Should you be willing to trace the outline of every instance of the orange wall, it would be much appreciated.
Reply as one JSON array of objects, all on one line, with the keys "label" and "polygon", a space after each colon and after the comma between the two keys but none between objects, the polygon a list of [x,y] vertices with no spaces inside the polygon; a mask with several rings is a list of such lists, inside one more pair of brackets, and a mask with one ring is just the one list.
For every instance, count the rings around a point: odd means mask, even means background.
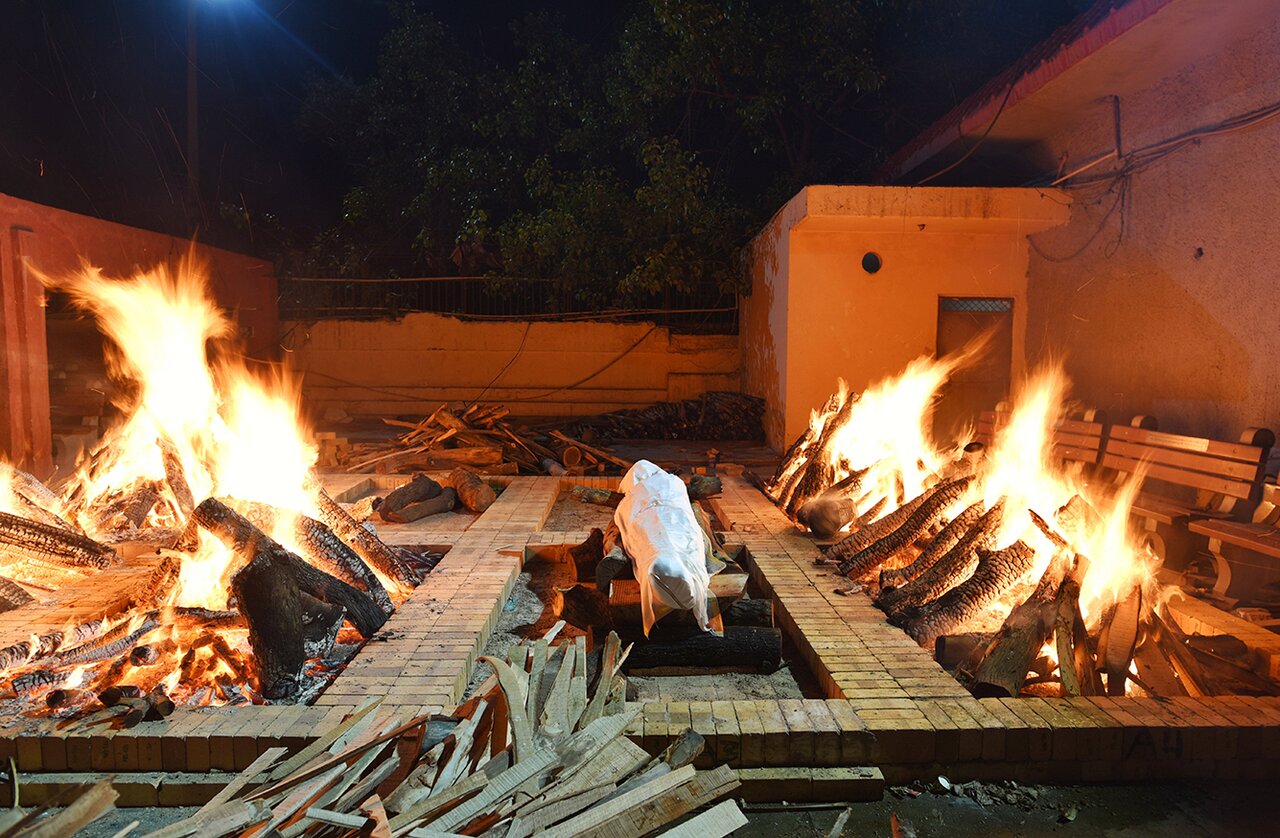
[{"label": "orange wall", "polygon": [[288,336],[286,360],[303,375],[304,404],[319,414],[335,406],[355,415],[427,414],[444,402],[478,400],[504,405],[521,415],[583,415],[693,397],[709,390],[737,390],[740,383],[737,336],[672,334],[649,323],[621,324],[593,322],[476,322],[430,313],[414,313],[395,321],[328,320],[312,323],[283,323]]},{"label": "orange wall", "polygon": [[[810,410],[820,406],[835,389],[837,378],[844,378],[856,392],[902,369],[912,358],[935,353],[939,296],[1008,297],[1014,299],[1014,376],[1022,372],[1028,251],[1027,234],[1068,220],[1068,200],[1036,190],[817,186],[801,191],[779,214],[754,243],[752,293],[744,299],[741,336],[746,391],[766,398],[766,436],[773,448],[782,449],[806,428]],[[860,266],[867,250],[881,255],[883,268],[871,275]]]},{"label": "orange wall", "polygon": [[[181,239],[0,195],[0,345],[3,349],[0,382],[5,394],[0,399],[0,452],[42,473],[49,468],[51,445],[49,423],[48,356],[40,285],[26,265],[55,276],[78,268],[81,259],[101,268],[110,276],[185,256],[192,243]],[[272,267],[268,262],[200,244],[196,249],[209,265],[214,293],[220,303],[234,313],[249,352],[256,357],[273,357],[278,343],[277,291]]]}]

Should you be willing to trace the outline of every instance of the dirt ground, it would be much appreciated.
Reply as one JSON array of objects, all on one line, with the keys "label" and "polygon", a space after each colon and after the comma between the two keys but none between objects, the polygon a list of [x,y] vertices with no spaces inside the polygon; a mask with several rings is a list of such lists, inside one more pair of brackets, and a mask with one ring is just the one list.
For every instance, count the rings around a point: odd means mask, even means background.
[{"label": "dirt ground", "polygon": [[[1274,835],[1278,809],[1272,784],[1203,782],[1097,787],[1025,787],[1034,794],[1034,802],[1022,805],[994,801],[984,805],[967,796],[928,792],[912,798],[903,789],[891,790],[881,802],[854,804],[842,835],[849,837],[891,836],[890,816],[897,815],[904,838],[942,836],[949,838],[991,838],[1053,836],[1133,838],[1227,836],[1234,838]],[[810,808],[763,804],[746,804],[749,824],[734,834],[740,838],[803,838],[827,835],[843,807],[835,805]],[[137,819],[143,824],[131,834],[142,835],[193,813],[194,809],[128,809],[115,811],[80,834],[89,838],[107,838]]]}]

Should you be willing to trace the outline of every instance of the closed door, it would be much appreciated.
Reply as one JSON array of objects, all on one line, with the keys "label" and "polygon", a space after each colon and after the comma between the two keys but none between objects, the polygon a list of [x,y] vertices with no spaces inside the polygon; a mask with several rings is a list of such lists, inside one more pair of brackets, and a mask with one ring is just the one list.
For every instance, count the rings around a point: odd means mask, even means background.
[{"label": "closed door", "polygon": [[1013,350],[1013,300],[1006,298],[941,297],[938,304],[937,355],[941,357],[961,351],[976,341],[986,338],[985,350],[955,371],[944,389],[935,415],[934,432],[940,443],[955,440],[975,426],[979,412],[992,409],[1010,393]]}]

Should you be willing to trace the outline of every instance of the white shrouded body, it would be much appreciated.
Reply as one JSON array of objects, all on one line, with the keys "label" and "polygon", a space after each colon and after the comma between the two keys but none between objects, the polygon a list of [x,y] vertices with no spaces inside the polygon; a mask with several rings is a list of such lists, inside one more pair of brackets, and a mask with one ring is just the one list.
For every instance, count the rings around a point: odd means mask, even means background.
[{"label": "white shrouded body", "polygon": [[702,629],[708,628],[707,598],[710,578],[707,570],[705,537],[694,515],[684,481],[646,460],[638,460],[622,479],[619,489],[624,495],[616,510],[615,519],[626,551],[633,558],[635,575],[638,581],[646,636],[659,618],[673,610],[690,611]]}]

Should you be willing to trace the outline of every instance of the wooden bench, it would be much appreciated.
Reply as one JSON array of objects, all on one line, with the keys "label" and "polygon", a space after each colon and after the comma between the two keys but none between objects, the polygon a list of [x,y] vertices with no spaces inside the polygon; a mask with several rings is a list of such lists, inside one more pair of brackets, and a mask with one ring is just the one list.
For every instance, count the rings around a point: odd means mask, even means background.
[{"label": "wooden bench", "polygon": [[1141,416],[1129,425],[1113,425],[1108,429],[1100,464],[1118,482],[1140,475],[1144,481],[1131,513],[1142,521],[1155,552],[1173,568],[1182,568],[1190,557],[1191,543],[1186,526],[1192,521],[1208,518],[1247,522],[1261,499],[1266,464],[1276,437],[1267,429],[1247,429],[1235,443],[1157,431],[1152,420]]},{"label": "wooden bench", "polygon": [[[1077,418],[1065,419],[1055,424],[1052,434],[1051,447],[1053,455],[1065,464],[1074,464],[1090,470],[1099,463],[1106,435],[1106,417],[1101,411],[1087,410]],[[994,411],[985,411],[980,414],[974,440],[990,448],[999,430],[1008,425],[1011,415],[1008,404],[1001,402]]]},{"label": "wooden bench", "polygon": [[1217,575],[1213,592],[1223,597],[1244,598],[1266,583],[1280,580],[1280,488],[1272,484],[1265,484],[1261,501],[1248,522],[1225,519],[1200,519],[1189,521],[1188,528],[1190,532],[1206,537]]}]

